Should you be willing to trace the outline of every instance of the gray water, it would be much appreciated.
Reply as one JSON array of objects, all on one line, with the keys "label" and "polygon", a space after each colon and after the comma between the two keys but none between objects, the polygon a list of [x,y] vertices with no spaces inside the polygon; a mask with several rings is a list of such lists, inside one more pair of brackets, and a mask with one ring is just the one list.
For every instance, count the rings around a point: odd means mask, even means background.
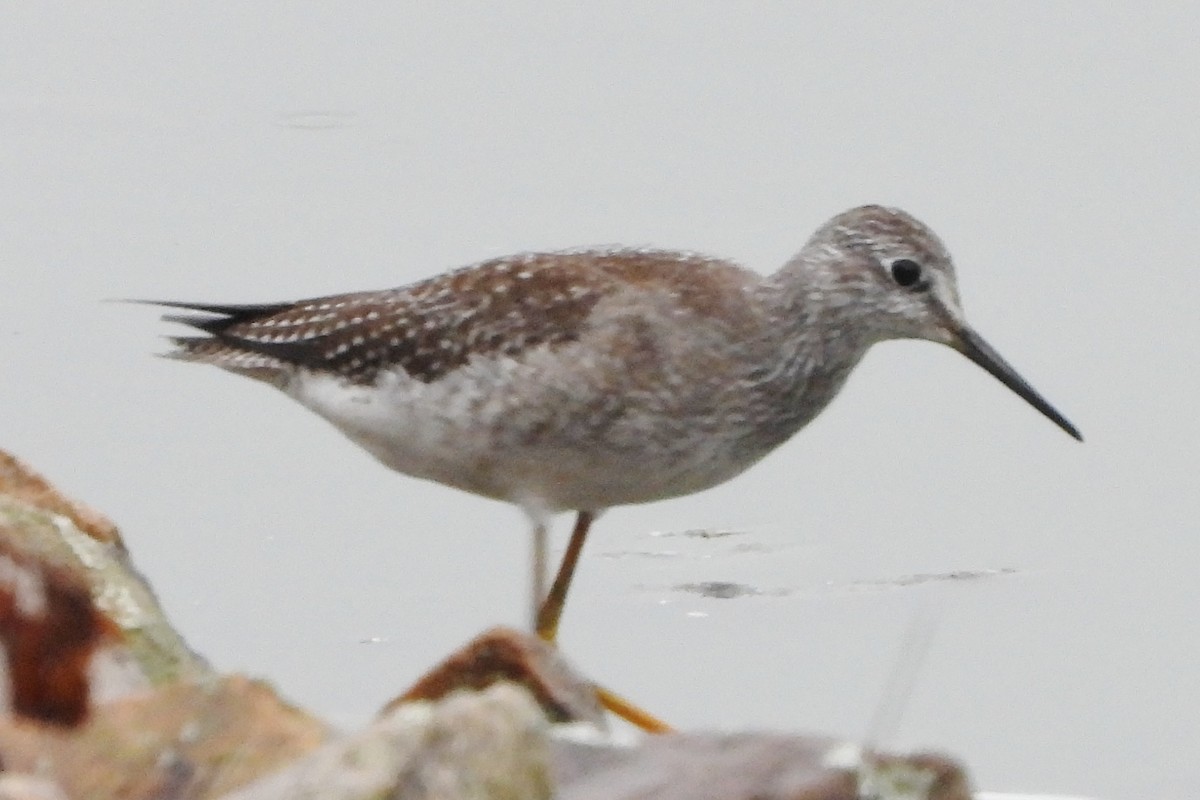
[{"label": "gray water", "polygon": [[[990,341],[1085,432],[1079,446],[958,354],[926,343],[880,345],[821,419],[742,478],[698,496],[611,512],[598,523],[563,623],[562,645],[585,670],[682,727],[801,729],[956,752],[987,788],[1135,797],[1191,797],[1200,778],[1197,604],[1196,240],[1198,7],[1184,3],[959,7],[909,3],[863,8],[791,4],[646,8],[634,3],[570,10],[530,3],[466,8],[236,4],[183,10],[172,4],[109,7],[7,3],[0,35],[0,444],[115,519],[181,630],[222,668],[269,676],[289,697],[340,724],[356,726],[439,657],[491,623],[525,624],[526,523],[514,509],[388,473],[318,420],[269,389],[215,370],[152,359],[170,329],[148,308],[100,302],[125,296],[251,303],[397,285],[467,262],[519,250],[614,242],[700,249],[773,271],[832,213],[867,201],[900,204],[934,226],[956,254],[967,312]],[[915,618],[939,621],[898,723],[871,726]]]}]

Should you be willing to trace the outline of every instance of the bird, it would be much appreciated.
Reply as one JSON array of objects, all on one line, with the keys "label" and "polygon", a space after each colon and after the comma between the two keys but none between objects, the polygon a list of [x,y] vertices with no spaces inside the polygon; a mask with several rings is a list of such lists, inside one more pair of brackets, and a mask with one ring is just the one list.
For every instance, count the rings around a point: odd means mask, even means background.
[{"label": "bird", "polygon": [[[523,253],[485,261],[400,287],[277,303],[241,305],[152,301],[175,310],[163,318],[201,332],[173,338],[172,359],[209,364],[270,384],[324,419],[392,470],[519,506],[529,519],[533,543],[533,626],[542,638],[554,644],[570,584],[592,522],[608,508],[684,496],[717,486],[742,473],[799,431],[829,405],[873,344],[892,339],[919,339],[950,346],[980,366],[1076,440],[1083,436],[968,324],[960,301],[955,265],[944,243],[930,228],[900,208],[868,204],[833,216],[776,272],[763,275],[732,261],[691,251],[613,247]],[[548,592],[545,581],[548,525],[556,513],[575,513],[572,535]]]}]

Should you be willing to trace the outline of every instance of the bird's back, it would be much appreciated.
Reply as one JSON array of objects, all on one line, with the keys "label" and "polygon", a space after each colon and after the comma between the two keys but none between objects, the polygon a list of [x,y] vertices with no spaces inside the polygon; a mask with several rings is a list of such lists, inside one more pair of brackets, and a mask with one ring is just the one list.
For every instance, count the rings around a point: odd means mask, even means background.
[{"label": "bird's back", "polygon": [[491,260],[395,289],[345,294],[286,303],[255,305],[164,304],[206,314],[171,317],[208,333],[206,337],[178,337],[172,357],[212,364],[274,382],[297,370],[327,373],[356,384],[371,384],[382,371],[401,370],[413,380],[432,383],[450,374],[473,357],[514,357],[539,346],[553,347],[578,340],[593,322],[593,311],[616,295],[629,302],[631,298],[708,318],[738,318],[744,315],[742,289],[756,283],[758,276],[730,262],[685,252],[639,249],[609,249],[526,254]]}]

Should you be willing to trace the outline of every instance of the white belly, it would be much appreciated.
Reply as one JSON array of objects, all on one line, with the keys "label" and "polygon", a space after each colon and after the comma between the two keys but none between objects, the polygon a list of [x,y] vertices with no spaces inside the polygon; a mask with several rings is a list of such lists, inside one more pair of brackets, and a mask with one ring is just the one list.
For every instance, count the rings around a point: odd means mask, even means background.
[{"label": "white belly", "polygon": [[375,386],[351,386],[331,376],[300,372],[283,387],[286,393],[327,420],[390,468],[405,474],[453,486],[476,494],[552,511],[598,510],[612,506],[652,501],[699,491],[725,481],[747,468],[763,454],[737,455],[722,436],[698,429],[686,419],[674,419],[677,430],[664,435],[660,414],[629,415],[602,436],[593,433],[598,400],[587,385],[535,383],[537,368],[508,359],[470,365],[441,380],[426,384],[401,375],[387,375]]}]

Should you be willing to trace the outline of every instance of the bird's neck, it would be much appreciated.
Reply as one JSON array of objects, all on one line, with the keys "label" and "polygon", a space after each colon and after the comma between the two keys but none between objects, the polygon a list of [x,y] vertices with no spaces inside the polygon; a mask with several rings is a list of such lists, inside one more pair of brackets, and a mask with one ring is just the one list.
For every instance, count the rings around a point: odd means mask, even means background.
[{"label": "bird's neck", "polygon": [[838,269],[835,261],[806,249],[762,282],[760,300],[768,316],[775,368],[770,375],[762,375],[769,385],[763,387],[795,409],[797,428],[808,422],[834,398],[853,369],[876,339],[868,320],[863,319],[863,306],[854,300],[861,294],[847,279],[847,272]]},{"label": "bird's neck", "polygon": [[871,310],[860,301],[865,289],[856,283],[858,272],[845,269],[838,259],[811,245],[800,252],[775,273],[764,280],[761,288],[763,305],[767,309],[785,352],[798,363],[802,371],[836,369],[846,364],[853,366],[878,338],[874,329]]}]

